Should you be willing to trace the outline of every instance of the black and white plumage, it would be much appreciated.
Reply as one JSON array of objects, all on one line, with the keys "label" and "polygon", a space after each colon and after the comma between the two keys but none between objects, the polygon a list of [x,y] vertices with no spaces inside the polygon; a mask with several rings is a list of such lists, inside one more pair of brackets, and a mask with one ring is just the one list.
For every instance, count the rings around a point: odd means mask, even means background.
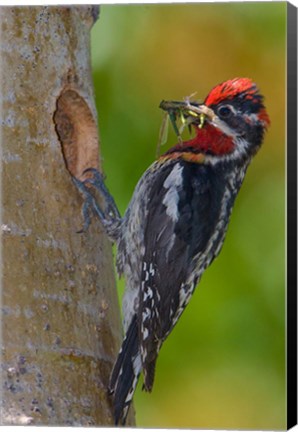
[{"label": "black and white plumage", "polygon": [[[192,106],[186,104],[188,116],[193,116],[193,124],[196,131],[195,138],[174,147],[152,164],[144,174],[137,185],[127,211],[122,219],[99,174],[93,170],[94,178],[87,181],[99,189],[106,199],[107,206],[103,211],[92,198],[86,199],[86,205],[91,203],[112,241],[116,242],[118,250],[117,259],[117,271],[126,278],[126,289],[123,300],[123,310],[125,337],[111,376],[109,389],[114,399],[115,424],[124,424],[139,376],[143,371],[144,379],[143,388],[148,391],[152,390],[156,362],[161,346],[179,319],[204,271],[219,253],[223,243],[234,202],[251,159],[261,145],[264,131],[270,122],[256,87],[248,78],[229,80],[211,90],[204,104]],[[76,182],[87,198],[90,194],[85,186]],[[201,123],[198,127],[198,116]]]}]

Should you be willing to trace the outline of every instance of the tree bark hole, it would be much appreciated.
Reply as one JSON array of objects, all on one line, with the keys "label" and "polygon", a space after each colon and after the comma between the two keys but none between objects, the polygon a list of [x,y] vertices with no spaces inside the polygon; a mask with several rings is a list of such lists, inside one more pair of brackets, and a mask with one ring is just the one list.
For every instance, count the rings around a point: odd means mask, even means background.
[{"label": "tree bark hole", "polygon": [[98,168],[98,134],[96,122],[89,107],[84,99],[75,89],[65,88],[57,99],[57,108],[53,117],[57,134],[62,147],[62,151],[66,167],[70,174],[78,179],[83,180],[88,176],[88,173],[83,174],[87,168]]}]

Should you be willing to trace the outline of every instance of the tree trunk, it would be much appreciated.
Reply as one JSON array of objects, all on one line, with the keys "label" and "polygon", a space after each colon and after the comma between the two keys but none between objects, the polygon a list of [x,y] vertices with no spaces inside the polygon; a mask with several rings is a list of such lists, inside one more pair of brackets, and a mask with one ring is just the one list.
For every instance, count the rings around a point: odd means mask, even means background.
[{"label": "tree trunk", "polygon": [[89,37],[90,29],[97,17],[97,7],[0,7],[1,28],[0,51],[1,67],[0,86],[2,169],[2,361],[2,424],[63,425],[113,425],[111,401],[107,393],[108,378],[120,343],[120,318],[114,279],[111,246],[98,221],[93,220],[87,233],[77,233],[83,223],[81,211],[82,199],[72,182],[70,173],[82,178],[85,167],[98,167],[98,137],[90,67]]}]

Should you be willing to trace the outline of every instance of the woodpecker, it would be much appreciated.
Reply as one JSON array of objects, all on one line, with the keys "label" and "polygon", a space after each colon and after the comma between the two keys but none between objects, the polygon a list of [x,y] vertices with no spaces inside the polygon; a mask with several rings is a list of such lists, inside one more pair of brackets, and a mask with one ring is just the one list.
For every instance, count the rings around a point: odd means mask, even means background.
[{"label": "woodpecker", "polygon": [[[261,95],[256,85],[249,78],[235,78],[215,86],[202,103],[192,103],[188,101],[172,103],[162,102],[161,107],[175,115],[180,112],[195,131],[193,139],[180,142],[158,158],[145,172],[139,181],[123,219],[106,187],[102,176],[96,169],[88,169],[93,176],[83,182],[76,179],[75,183],[85,197],[84,211],[86,228],[90,222],[88,212],[90,208],[98,216],[111,240],[117,244],[117,272],[126,278],[126,288],[123,300],[123,311],[125,336],[110,378],[109,391],[113,396],[115,424],[124,425],[139,377],[143,373],[143,390],[152,391],[156,361],[163,343],[181,316],[205,270],[219,253],[223,244],[234,202],[243,181],[248,166],[262,144],[264,134],[270,123]],[[104,196],[105,206],[100,206],[91,191],[90,184]]]}]

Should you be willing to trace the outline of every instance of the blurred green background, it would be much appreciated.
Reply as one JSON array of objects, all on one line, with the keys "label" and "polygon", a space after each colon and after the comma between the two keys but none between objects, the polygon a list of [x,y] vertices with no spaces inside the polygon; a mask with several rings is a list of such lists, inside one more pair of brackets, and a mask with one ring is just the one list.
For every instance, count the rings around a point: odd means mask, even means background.
[{"label": "blurred green background", "polygon": [[[181,99],[197,91],[196,98],[204,98],[213,86],[227,79],[243,76],[253,78],[266,98],[266,104],[272,123],[262,148],[250,167],[235,205],[224,247],[219,257],[206,272],[182,318],[162,348],[157,365],[155,385],[152,394],[142,393],[140,382],[135,397],[136,418],[138,427],[237,429],[285,429],[285,155],[285,61],[286,3],[257,3],[241,3],[160,5],[102,5],[100,18],[92,31],[92,55],[95,91],[99,118],[103,164],[108,186],[123,214],[127,206],[137,181],[155,157],[162,112],[158,107],[162,99]],[[173,132],[169,137],[167,147],[176,143]],[[119,281],[120,297],[124,285],[123,281]]]}]

